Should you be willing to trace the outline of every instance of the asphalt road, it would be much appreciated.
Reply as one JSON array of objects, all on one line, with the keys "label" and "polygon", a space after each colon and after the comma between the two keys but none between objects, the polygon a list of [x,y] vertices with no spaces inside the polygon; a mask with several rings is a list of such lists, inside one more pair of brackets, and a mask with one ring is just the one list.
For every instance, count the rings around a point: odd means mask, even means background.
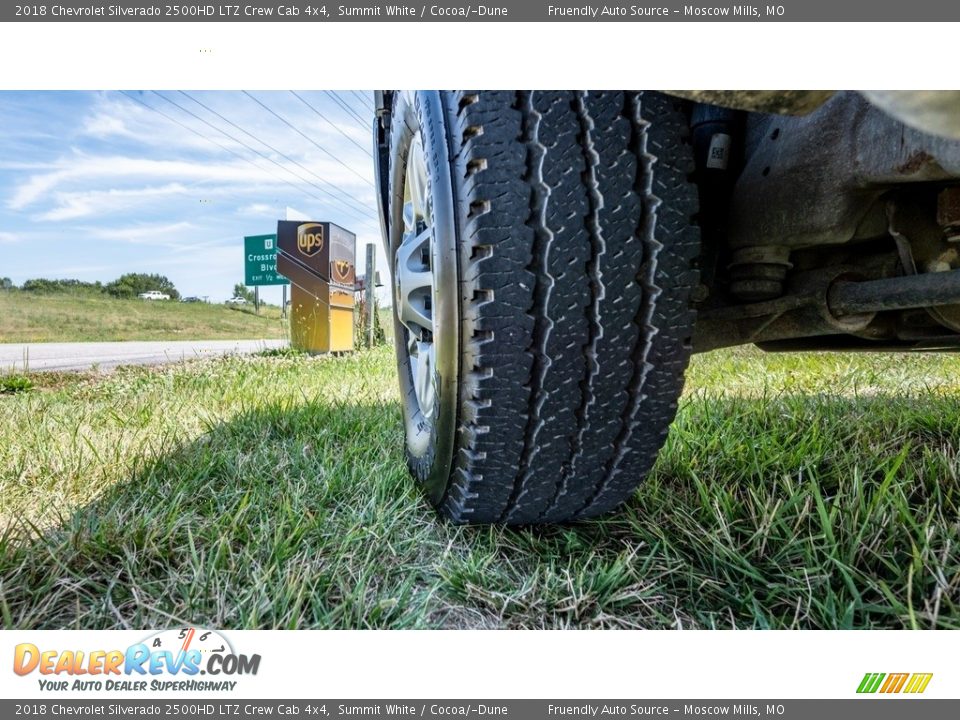
[{"label": "asphalt road", "polygon": [[144,341],[22,344],[0,344],[0,372],[14,370],[47,371],[64,371],[87,370],[95,367],[102,370],[114,368],[120,365],[154,365],[177,362],[188,359],[234,354],[247,354],[288,345],[286,340],[223,340],[217,341]]}]

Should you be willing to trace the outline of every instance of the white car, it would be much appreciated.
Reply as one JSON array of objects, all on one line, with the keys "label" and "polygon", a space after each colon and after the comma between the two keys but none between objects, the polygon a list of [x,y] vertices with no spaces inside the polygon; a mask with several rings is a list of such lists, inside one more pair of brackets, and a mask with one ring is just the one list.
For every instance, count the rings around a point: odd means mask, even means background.
[{"label": "white car", "polygon": [[244,297],[235,296],[225,301],[226,304],[237,305],[243,305],[247,304],[247,301]]},{"label": "white car", "polygon": [[145,300],[169,300],[170,298],[169,294],[162,293],[158,291],[147,291],[149,292],[139,293],[138,298]]}]

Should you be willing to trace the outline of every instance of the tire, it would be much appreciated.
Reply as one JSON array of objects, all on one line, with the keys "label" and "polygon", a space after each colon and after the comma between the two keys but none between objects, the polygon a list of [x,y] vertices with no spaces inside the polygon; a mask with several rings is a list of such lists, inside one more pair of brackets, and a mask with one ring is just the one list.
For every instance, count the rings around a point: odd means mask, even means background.
[{"label": "tire", "polygon": [[[411,281],[397,280],[394,319],[409,468],[443,516],[459,523],[533,524],[577,520],[614,509],[631,494],[650,469],[670,427],[691,349],[694,315],[689,296],[697,281],[697,204],[687,118],[679,101],[654,92],[462,92],[395,94],[391,111],[388,187],[388,255],[396,260],[406,240],[429,223],[432,300],[420,301],[433,312],[429,333],[398,316],[418,312],[402,302]],[[427,174],[429,221],[409,224],[404,235],[404,209],[421,184],[410,165],[418,137]],[[432,354],[429,363],[414,359],[420,375],[411,370],[411,354],[420,356],[425,338]]]}]

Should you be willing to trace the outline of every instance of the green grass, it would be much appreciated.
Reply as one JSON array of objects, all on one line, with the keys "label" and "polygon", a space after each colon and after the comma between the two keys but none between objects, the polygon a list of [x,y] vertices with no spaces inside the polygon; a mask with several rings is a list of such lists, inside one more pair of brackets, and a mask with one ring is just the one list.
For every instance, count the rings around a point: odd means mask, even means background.
[{"label": "green grass", "polygon": [[22,392],[27,392],[33,389],[34,385],[33,381],[28,377],[18,374],[5,374],[0,376],[0,394],[12,394]]},{"label": "green grass", "polygon": [[438,521],[406,474],[391,352],[384,348],[347,357],[322,359],[288,353],[181,364],[37,381],[34,391],[0,397],[0,610],[5,627],[147,627],[188,622],[217,627],[724,628],[960,628],[960,359],[936,355],[763,355],[752,349],[696,357],[678,417],[655,471],[625,508],[608,518],[564,527],[521,529],[455,527]]},{"label": "green grass", "polygon": [[263,307],[258,317],[251,308],[233,308],[225,305],[163,301],[124,300],[84,293],[39,294],[15,291],[0,292],[0,343],[79,342],[85,341],[255,339],[283,338],[288,336],[287,323],[281,320],[279,307]]}]

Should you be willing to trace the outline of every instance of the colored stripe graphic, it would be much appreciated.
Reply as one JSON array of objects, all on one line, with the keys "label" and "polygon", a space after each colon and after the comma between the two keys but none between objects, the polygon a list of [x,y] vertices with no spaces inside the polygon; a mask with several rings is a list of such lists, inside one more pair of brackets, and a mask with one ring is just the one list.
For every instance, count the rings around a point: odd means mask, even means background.
[{"label": "colored stripe graphic", "polygon": [[856,691],[859,694],[872,694],[878,692],[882,694],[894,694],[903,693],[916,694],[923,693],[932,679],[933,673],[868,673],[864,675]]},{"label": "colored stripe graphic", "polygon": [[916,673],[911,676],[910,681],[904,691],[906,693],[923,693],[932,678],[933,674],[931,673]]},{"label": "colored stripe graphic", "polygon": [[886,675],[883,673],[866,673],[857,690],[857,693],[875,693],[879,687],[881,682]]},{"label": "colored stripe graphic", "polygon": [[892,673],[888,675],[886,680],[880,690],[881,693],[899,693],[909,676],[909,673]]}]

